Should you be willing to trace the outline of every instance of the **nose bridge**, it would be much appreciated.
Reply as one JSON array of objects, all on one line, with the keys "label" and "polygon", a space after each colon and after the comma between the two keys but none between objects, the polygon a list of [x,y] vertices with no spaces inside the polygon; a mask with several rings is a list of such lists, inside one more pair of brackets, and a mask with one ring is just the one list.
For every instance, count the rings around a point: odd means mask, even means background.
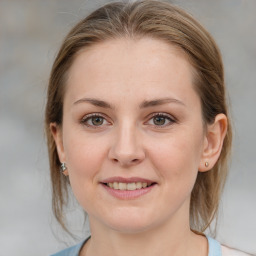
[{"label": "nose bridge", "polygon": [[133,125],[131,122],[127,121],[125,122],[123,122],[120,126],[117,137],[117,148],[119,148],[120,152],[127,153],[135,151],[137,142],[136,125]]},{"label": "nose bridge", "polygon": [[142,144],[141,141],[141,137],[139,133],[139,130],[136,124],[129,120],[123,120],[117,127],[109,154],[110,158],[114,161],[119,163],[122,165],[131,165],[136,164],[142,161],[145,157]]}]

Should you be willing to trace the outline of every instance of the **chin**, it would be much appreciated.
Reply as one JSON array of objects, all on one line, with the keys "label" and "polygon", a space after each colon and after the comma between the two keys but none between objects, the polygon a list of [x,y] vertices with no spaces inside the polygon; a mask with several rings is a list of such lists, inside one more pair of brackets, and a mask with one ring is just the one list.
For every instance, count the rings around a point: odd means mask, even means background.
[{"label": "chin", "polygon": [[123,234],[135,234],[142,233],[146,231],[151,229],[151,225],[142,225],[141,223],[137,225],[133,223],[132,224],[124,223],[116,224],[118,223],[113,224],[111,223],[110,227],[111,229]]},{"label": "chin", "polygon": [[121,233],[132,234],[144,232],[154,227],[154,222],[153,217],[147,216],[145,214],[131,213],[127,212],[124,214],[120,215],[114,214],[107,220],[105,220],[105,223],[113,230],[117,231]]}]

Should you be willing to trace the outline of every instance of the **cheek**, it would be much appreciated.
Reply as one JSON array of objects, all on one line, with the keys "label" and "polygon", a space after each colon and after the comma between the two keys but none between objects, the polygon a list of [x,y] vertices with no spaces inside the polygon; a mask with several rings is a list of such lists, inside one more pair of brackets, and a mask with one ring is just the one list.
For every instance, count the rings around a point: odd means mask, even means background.
[{"label": "cheek", "polygon": [[105,145],[100,141],[94,140],[86,135],[82,132],[74,132],[71,134],[67,134],[66,138],[64,142],[65,155],[69,173],[69,177],[72,189],[75,195],[79,202],[88,200],[87,196],[92,186],[96,185],[97,181],[97,174],[100,172],[102,163],[105,156],[105,151],[106,151],[102,145]]},{"label": "cheek", "polygon": [[171,136],[163,140],[159,140],[157,144],[153,143],[155,145],[150,147],[149,152],[152,163],[158,171],[163,180],[168,180],[170,179],[175,182],[179,180],[184,184],[186,182],[190,183],[192,181],[193,183],[196,178],[200,161],[202,142],[201,133],[192,133],[184,132],[182,133],[176,133],[175,136]]},{"label": "cheek", "polygon": [[69,121],[69,123],[64,126],[63,129],[64,137],[63,135],[64,140],[63,141],[66,160],[71,173],[82,175],[90,172],[90,170],[94,170],[90,167],[93,165],[97,165],[100,161],[97,161],[101,156],[103,149],[104,142],[102,142],[102,138],[97,138],[94,136],[85,132],[83,127],[76,124],[69,124],[73,122]]}]

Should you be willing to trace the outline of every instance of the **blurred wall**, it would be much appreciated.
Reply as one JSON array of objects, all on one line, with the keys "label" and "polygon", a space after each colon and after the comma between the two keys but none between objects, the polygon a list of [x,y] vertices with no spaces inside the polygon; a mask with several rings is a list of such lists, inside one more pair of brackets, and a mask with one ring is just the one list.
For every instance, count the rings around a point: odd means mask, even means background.
[{"label": "blurred wall", "polygon": [[[0,185],[0,255],[14,256],[47,255],[67,246],[53,235],[53,230],[62,237],[61,232],[54,221],[51,211],[51,206],[49,172],[45,141],[43,130],[43,115],[47,82],[51,65],[57,50],[65,34],[77,21],[99,5],[110,1],[76,0],[0,0],[0,170],[1,174]],[[256,0],[201,0],[187,1],[183,0],[175,2],[196,16],[214,36],[222,51],[226,70],[226,79],[232,106],[233,121],[235,125],[235,134],[232,166],[221,209],[218,239],[222,242],[231,246],[251,253],[256,255],[256,199],[256,152],[255,148],[256,142],[256,31]],[[70,214],[76,214],[75,206]],[[79,229],[77,222],[74,230]]]}]

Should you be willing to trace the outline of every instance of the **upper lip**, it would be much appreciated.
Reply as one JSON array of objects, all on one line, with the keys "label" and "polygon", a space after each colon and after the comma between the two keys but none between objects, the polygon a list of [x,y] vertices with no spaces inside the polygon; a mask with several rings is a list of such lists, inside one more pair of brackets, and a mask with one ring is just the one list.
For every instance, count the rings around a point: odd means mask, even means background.
[{"label": "upper lip", "polygon": [[116,182],[127,183],[133,183],[137,182],[148,183],[154,183],[156,182],[148,179],[147,179],[139,177],[131,177],[127,178],[121,177],[109,177],[111,178],[107,178],[101,181],[101,183],[112,183]]}]

